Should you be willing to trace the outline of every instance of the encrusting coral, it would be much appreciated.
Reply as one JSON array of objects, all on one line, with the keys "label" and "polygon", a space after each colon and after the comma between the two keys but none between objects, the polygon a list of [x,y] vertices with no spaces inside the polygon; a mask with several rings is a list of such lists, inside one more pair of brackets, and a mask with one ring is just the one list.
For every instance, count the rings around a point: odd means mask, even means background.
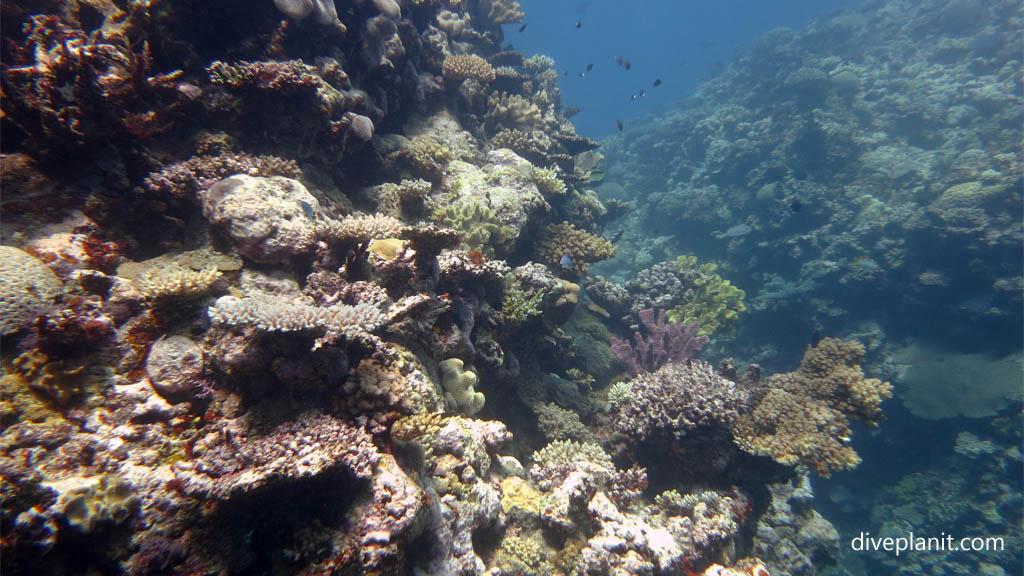
[{"label": "encrusting coral", "polygon": [[62,292],[63,284],[56,274],[40,260],[20,249],[6,246],[0,246],[0,334],[7,335],[17,331],[56,303],[56,299]]}]

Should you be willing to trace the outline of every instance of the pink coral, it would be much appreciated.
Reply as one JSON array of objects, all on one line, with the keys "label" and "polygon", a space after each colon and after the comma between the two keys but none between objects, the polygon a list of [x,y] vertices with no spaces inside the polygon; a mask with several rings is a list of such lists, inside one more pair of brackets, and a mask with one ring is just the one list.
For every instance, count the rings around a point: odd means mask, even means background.
[{"label": "pink coral", "polygon": [[656,321],[652,309],[645,309],[638,313],[647,335],[646,340],[639,330],[634,335],[636,343],[632,347],[628,341],[611,337],[611,350],[634,374],[653,372],[668,362],[678,362],[691,357],[701,349],[708,340],[707,336],[697,334],[699,329],[696,322],[686,323],[667,323],[665,310],[660,310]]}]

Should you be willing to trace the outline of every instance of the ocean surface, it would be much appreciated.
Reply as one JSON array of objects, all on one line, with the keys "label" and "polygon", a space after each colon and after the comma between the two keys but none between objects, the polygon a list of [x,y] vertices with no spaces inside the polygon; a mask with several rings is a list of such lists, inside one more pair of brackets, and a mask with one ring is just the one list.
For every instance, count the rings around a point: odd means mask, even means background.
[{"label": "ocean surface", "polygon": [[760,576],[1014,575],[1024,573],[1024,18],[1021,0],[748,1],[330,0],[193,1],[76,0],[2,3],[0,10],[0,573],[22,575],[117,575]]}]

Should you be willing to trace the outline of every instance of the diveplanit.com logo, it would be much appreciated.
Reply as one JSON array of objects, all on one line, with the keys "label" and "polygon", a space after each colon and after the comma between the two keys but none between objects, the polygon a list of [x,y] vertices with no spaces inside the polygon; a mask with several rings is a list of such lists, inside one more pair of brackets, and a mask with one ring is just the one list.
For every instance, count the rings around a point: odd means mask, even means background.
[{"label": "diveplanit.com logo", "polygon": [[1003,537],[957,537],[943,532],[937,537],[930,537],[915,535],[912,531],[903,536],[872,536],[870,532],[860,532],[858,536],[851,538],[850,546],[853,551],[860,552],[874,552],[878,551],[893,552],[898,558],[899,554],[918,552],[941,551],[1004,551],[1005,543]]}]

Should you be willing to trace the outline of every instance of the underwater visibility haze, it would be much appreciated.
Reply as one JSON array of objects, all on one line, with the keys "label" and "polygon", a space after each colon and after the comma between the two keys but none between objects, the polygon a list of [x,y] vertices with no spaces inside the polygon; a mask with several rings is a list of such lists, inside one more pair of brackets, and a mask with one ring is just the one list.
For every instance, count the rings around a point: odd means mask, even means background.
[{"label": "underwater visibility haze", "polygon": [[1024,122],[1024,5],[1018,0],[923,0],[743,2],[472,0],[4,0],[0,16],[0,572],[15,575],[815,576],[1008,575],[1024,573],[1024,252],[1021,151]]}]

